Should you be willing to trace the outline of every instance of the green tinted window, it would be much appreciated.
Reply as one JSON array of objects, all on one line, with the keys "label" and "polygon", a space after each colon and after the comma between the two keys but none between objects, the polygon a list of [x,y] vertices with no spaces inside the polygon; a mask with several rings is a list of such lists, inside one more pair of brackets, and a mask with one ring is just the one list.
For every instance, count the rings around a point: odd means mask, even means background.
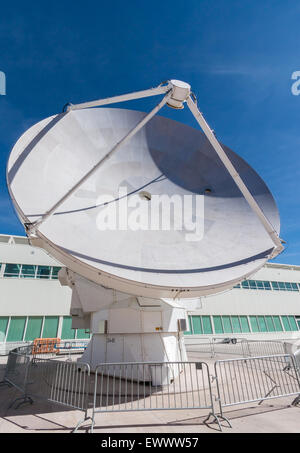
[{"label": "green tinted window", "polygon": [[203,333],[201,321],[200,316],[191,316],[192,319],[193,331],[194,334],[201,334]]},{"label": "green tinted window", "polygon": [[221,316],[213,316],[214,327],[215,333],[224,333],[223,327],[222,324]]},{"label": "green tinted window", "polygon": [[62,267],[53,267],[52,270],[52,277],[50,278],[54,279],[58,279],[58,273],[61,268]]},{"label": "green tinted window", "polygon": [[11,317],[9,328],[6,341],[8,342],[21,341],[23,340],[23,337],[26,320],[26,317]]},{"label": "green tinted window", "polygon": [[243,334],[244,333],[250,332],[249,324],[248,321],[247,316],[240,316],[240,321]]},{"label": "green tinted window", "polygon": [[268,331],[267,328],[266,322],[264,318],[264,316],[257,316],[258,320],[259,328],[260,332],[266,332]]},{"label": "green tinted window", "polygon": [[204,334],[209,334],[213,333],[212,330],[212,328],[211,321],[209,316],[202,316],[203,330]]},{"label": "green tinted window", "polygon": [[277,282],[272,282],[274,281],[271,282],[273,290],[279,290],[279,287]]},{"label": "green tinted window", "polygon": [[282,321],[285,331],[290,331],[292,330],[287,316],[281,316]]},{"label": "green tinted window", "polygon": [[273,319],[276,331],[283,331],[283,328],[280,321],[280,317],[278,316],[273,316]]},{"label": "green tinted window", "polygon": [[256,316],[250,316],[250,321],[252,332],[259,332],[259,329],[257,320]]},{"label": "green tinted window", "polygon": [[24,265],[23,263],[21,271],[21,277],[26,278],[35,278],[36,266],[32,265]]},{"label": "green tinted window", "polygon": [[248,281],[243,281],[241,284],[243,289],[244,288],[249,289],[249,282]]},{"label": "green tinted window", "polygon": [[38,266],[37,273],[37,278],[43,279],[47,279],[50,278],[51,266]]},{"label": "green tinted window", "polygon": [[254,280],[249,280],[249,283],[250,289],[256,289],[257,288],[256,285],[256,281]]},{"label": "green tinted window", "polygon": [[42,338],[56,338],[57,336],[58,326],[59,318],[56,316],[48,316],[50,317],[45,317],[45,319],[43,331]]},{"label": "green tinted window", "polygon": [[275,327],[274,325],[272,316],[265,316],[265,319],[268,331],[270,332],[274,332],[275,331]]},{"label": "green tinted window", "polygon": [[289,318],[288,316],[289,320],[292,331],[297,331],[298,329],[297,323],[296,322],[294,316],[289,316]]},{"label": "green tinted window", "polygon": [[74,339],[75,337],[75,329],[73,329],[71,328],[72,324],[72,317],[64,317],[63,320],[63,324],[62,328],[61,339]]},{"label": "green tinted window", "polygon": [[241,331],[241,329],[238,316],[231,316],[231,320],[234,334],[235,333],[240,333]]},{"label": "green tinted window", "polygon": [[5,340],[6,332],[7,331],[8,319],[10,318],[6,317],[0,317],[0,342],[4,342]]},{"label": "green tinted window", "polygon": [[271,290],[271,285],[269,281],[264,281],[263,283],[265,291],[266,290]]},{"label": "green tinted window", "polygon": [[20,272],[21,266],[22,265],[16,264],[6,264],[5,266],[4,277],[18,277]]},{"label": "green tinted window", "polygon": [[232,333],[232,328],[230,320],[230,317],[228,316],[222,316],[223,323],[224,329],[224,333]]},{"label": "green tinted window", "polygon": [[77,334],[76,338],[79,339],[89,339],[90,337],[90,332],[88,330],[82,329],[77,329]]},{"label": "green tinted window", "polygon": [[32,341],[37,338],[40,338],[42,326],[43,317],[39,316],[41,317],[29,317],[27,325],[25,337],[25,341]]}]

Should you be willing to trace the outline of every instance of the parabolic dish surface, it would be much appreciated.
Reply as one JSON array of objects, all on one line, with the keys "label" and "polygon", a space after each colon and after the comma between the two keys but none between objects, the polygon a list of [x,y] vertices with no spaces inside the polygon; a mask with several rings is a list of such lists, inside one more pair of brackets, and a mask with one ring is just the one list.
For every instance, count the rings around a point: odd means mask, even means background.
[{"label": "parabolic dish surface", "polygon": [[[222,291],[256,271],[263,265],[274,248],[273,243],[202,132],[180,123],[157,115],[97,170],[57,211],[40,226],[37,233],[39,244],[65,265],[93,281],[129,293],[151,297],[190,297]],[[23,134],[11,152],[7,170],[8,187],[19,217],[24,224],[35,221],[49,209],[120,140],[144,117],[145,113],[123,109],[97,108],[72,111],[48,118],[36,124]],[[243,159],[223,145],[226,153],[274,228],[279,233],[279,214],[273,198],[265,183]],[[143,208],[149,210],[155,195],[172,201],[175,194],[182,202],[182,217],[189,220],[178,230],[178,212],[174,215],[170,204],[171,219],[170,228],[155,229],[158,219],[152,218],[152,228],[133,230],[132,223],[139,221],[136,202],[138,196]],[[118,224],[115,229],[98,228],[104,218],[105,200],[118,211],[127,202],[131,227]],[[162,217],[168,214],[168,205],[163,203],[157,212]]]}]

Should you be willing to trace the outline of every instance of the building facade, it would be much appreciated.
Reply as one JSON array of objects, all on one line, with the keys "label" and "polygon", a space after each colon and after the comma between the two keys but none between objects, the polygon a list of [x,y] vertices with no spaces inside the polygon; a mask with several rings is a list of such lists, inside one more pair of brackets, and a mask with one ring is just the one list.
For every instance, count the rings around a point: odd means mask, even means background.
[{"label": "building facade", "polygon": [[[0,240],[0,346],[32,341],[37,338],[85,339],[90,337],[89,332],[82,329],[71,329],[70,305],[71,301],[71,289],[60,285],[57,274],[62,265],[44,251],[38,248],[30,246],[26,237],[6,235],[2,234]],[[288,339],[300,337],[300,267],[280,264],[268,263],[249,280],[242,282],[231,290],[218,294],[184,301],[189,321],[189,330],[185,333],[187,342],[207,337],[240,337],[258,339]]]},{"label": "building facade", "polygon": [[70,305],[71,301],[71,290],[67,287],[62,287],[58,280],[58,275],[61,265],[44,251],[38,248],[29,245],[27,238],[19,236],[0,235],[0,343],[19,343],[32,341],[36,338],[43,338],[82,339],[89,338],[90,334],[82,330],[75,330],[71,329]]},{"label": "building facade", "polygon": [[300,266],[296,266],[273,263],[268,263],[250,279],[243,281],[232,289],[215,295],[207,296],[192,300],[186,305],[189,318],[189,331],[185,334],[194,338],[206,336],[235,337],[254,339],[290,339],[300,337]]}]

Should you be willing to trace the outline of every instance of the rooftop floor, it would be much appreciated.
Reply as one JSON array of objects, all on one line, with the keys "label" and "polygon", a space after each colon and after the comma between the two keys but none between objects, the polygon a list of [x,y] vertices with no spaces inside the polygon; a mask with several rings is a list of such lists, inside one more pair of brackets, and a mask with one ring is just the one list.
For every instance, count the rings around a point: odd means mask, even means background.
[{"label": "rooftop floor", "polygon": [[[219,433],[218,427],[215,423],[207,425],[203,424],[209,411],[195,409],[193,410],[175,410],[115,413],[105,413],[96,415],[95,433],[199,433]],[[36,400],[33,405],[25,404],[17,409],[8,407],[11,402],[21,395],[18,390],[3,385],[0,389],[0,433],[68,433],[73,430],[77,423],[82,417],[82,412],[70,409],[62,405]],[[299,419],[300,413],[300,407],[291,406],[294,396],[264,401],[261,405],[253,403],[226,408],[224,412],[232,424],[231,429],[224,422],[223,433],[300,433]],[[192,352],[190,360],[203,360],[212,367],[215,359]],[[3,376],[7,357],[0,357],[0,382]],[[90,425],[88,421],[85,426],[79,429],[79,433],[85,433]]]}]

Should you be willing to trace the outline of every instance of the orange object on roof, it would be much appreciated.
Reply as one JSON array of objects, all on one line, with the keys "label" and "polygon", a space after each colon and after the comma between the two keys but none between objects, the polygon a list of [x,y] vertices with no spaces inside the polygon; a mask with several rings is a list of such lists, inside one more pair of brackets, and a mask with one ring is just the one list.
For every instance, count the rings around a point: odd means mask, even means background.
[{"label": "orange object on roof", "polygon": [[60,340],[61,342],[60,338],[38,338],[34,340],[33,345],[32,354],[41,354],[54,353],[58,354],[59,352]]}]

